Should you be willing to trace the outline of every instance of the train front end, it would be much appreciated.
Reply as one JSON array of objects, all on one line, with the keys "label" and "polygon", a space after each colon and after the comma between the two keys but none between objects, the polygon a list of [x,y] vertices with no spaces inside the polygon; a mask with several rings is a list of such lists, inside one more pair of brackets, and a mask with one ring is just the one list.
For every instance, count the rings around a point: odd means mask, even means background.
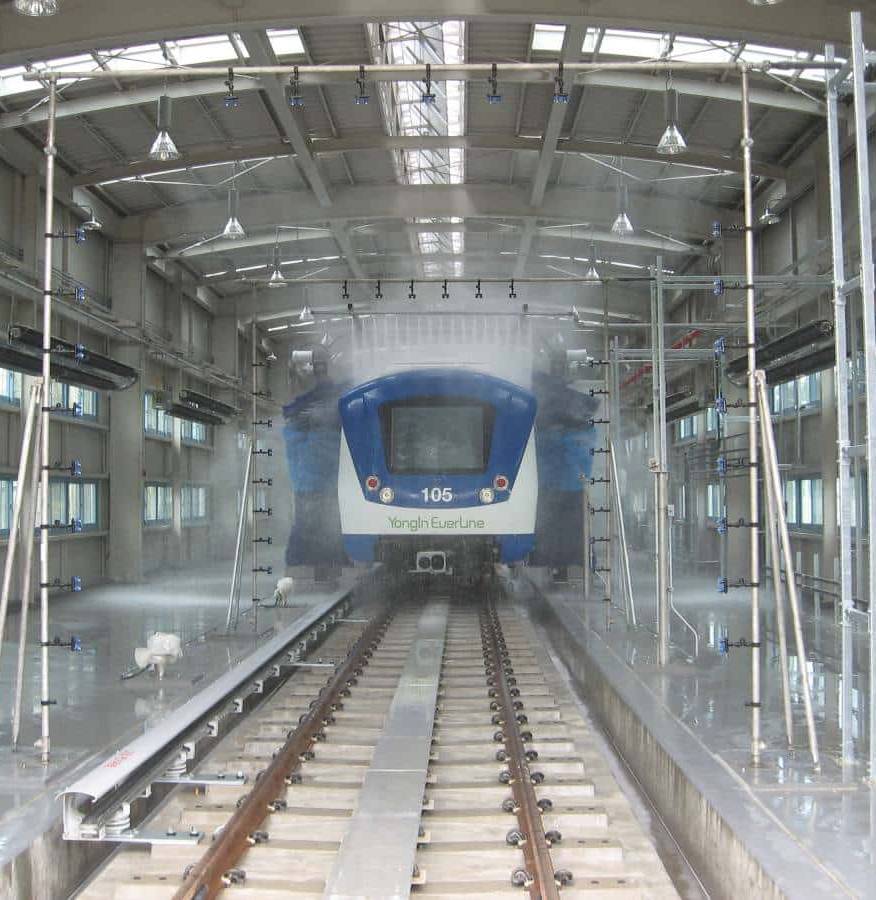
[{"label": "train front end", "polygon": [[349,391],[338,400],[342,427],[339,464],[338,495],[344,544],[347,555],[355,561],[381,561],[395,571],[474,578],[489,573],[496,562],[513,563],[524,559],[534,546],[538,483],[534,433],[536,402],[531,393],[505,380],[463,369],[410,370],[378,378]]}]

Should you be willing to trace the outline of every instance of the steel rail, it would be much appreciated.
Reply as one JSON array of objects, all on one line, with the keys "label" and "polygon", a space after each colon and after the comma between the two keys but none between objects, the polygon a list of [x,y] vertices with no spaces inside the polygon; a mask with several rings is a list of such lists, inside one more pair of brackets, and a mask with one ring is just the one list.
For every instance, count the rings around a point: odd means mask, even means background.
[{"label": "steel rail", "polygon": [[228,875],[252,844],[252,836],[272,810],[274,804],[282,795],[306,753],[322,737],[324,727],[331,722],[331,713],[340,707],[341,699],[353,684],[386,630],[392,614],[388,605],[366,628],[353,646],[346,660],[331,678],[267,768],[258,777],[254,787],[246,796],[201,859],[187,871],[183,884],[175,894],[173,900],[208,900],[218,895],[228,884]]},{"label": "steel rail", "polygon": [[481,630],[489,690],[498,708],[504,752],[500,751],[502,760],[507,763],[508,782],[512,790],[514,809],[523,839],[518,844],[524,855],[527,878],[525,884],[532,900],[559,900],[559,891],[542,819],[542,811],[535,794],[533,776],[529,766],[530,759],[537,758],[534,751],[526,751],[518,717],[525,718],[519,710],[523,705],[514,699],[518,691],[513,685],[513,672],[493,600],[489,598],[480,612]]}]

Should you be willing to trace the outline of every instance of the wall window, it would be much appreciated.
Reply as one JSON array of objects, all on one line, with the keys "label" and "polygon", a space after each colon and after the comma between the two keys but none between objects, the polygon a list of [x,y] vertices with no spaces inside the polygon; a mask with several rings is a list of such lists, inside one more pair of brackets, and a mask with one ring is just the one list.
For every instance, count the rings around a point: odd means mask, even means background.
[{"label": "wall window", "polygon": [[719,483],[708,483],[706,493],[706,515],[710,518],[720,518],[723,514],[723,507]]},{"label": "wall window", "polygon": [[0,368],[0,402],[9,404],[20,405],[21,397],[21,374],[11,370]]},{"label": "wall window", "polygon": [[675,519],[684,520],[687,518],[687,485],[683,483],[678,486],[676,493]]},{"label": "wall window", "polygon": [[784,482],[785,505],[786,521],[790,524],[797,524],[798,520],[798,515],[797,492],[796,482],[792,480],[788,480]]},{"label": "wall window", "polygon": [[16,490],[16,480],[9,477],[0,478],[0,534],[8,534],[11,523],[14,502]]},{"label": "wall window", "polygon": [[52,406],[64,409],[72,409],[76,403],[79,407],[82,417],[96,419],[98,412],[98,393],[94,390],[57,381],[53,381],[51,387]]},{"label": "wall window", "polygon": [[201,423],[183,419],[181,422],[181,439],[187,442],[199,444],[207,444],[208,440],[208,433],[207,426]]},{"label": "wall window", "polygon": [[717,431],[718,425],[718,416],[717,411],[714,406],[708,406],[705,411],[705,427],[706,433],[713,433]]},{"label": "wall window", "polygon": [[790,479],[784,482],[785,508],[788,524],[806,528],[819,527],[823,526],[823,483],[821,477],[809,477],[798,479]]},{"label": "wall window", "polygon": [[788,414],[800,410],[821,407],[821,372],[815,372],[807,375],[802,375],[793,380],[772,386],[771,391],[771,407],[774,415]]},{"label": "wall window", "polygon": [[171,417],[167,416],[164,410],[155,406],[155,394],[147,391],[144,395],[144,430],[146,434],[159,436],[168,437],[172,434],[172,421]]},{"label": "wall window", "polygon": [[681,419],[677,423],[676,428],[677,438],[679,441],[693,439],[697,433],[698,416],[694,415],[690,415]]},{"label": "wall window", "polygon": [[98,525],[98,485],[96,481],[73,479],[51,479],[49,487],[50,495],[50,522],[54,528],[68,528],[73,519],[80,519],[83,529],[95,529]]},{"label": "wall window", "polygon": [[149,524],[167,524],[172,521],[173,513],[173,491],[171,485],[158,483],[147,483],[144,487],[144,523]]},{"label": "wall window", "polygon": [[208,487],[204,485],[184,484],[182,488],[181,497],[181,517],[183,521],[202,521],[207,519],[208,513]]}]

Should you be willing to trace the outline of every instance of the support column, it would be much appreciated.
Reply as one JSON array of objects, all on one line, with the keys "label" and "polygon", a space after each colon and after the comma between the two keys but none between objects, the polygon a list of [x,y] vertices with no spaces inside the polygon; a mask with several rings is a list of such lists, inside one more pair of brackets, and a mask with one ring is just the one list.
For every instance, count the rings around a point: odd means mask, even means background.
[{"label": "support column", "polygon": [[866,585],[858,587],[870,610],[869,755],[869,777],[876,780],[876,616],[873,611],[876,600],[876,492],[876,286],[874,282],[873,231],[872,227],[868,121],[865,78],[866,52],[863,41],[862,17],[858,11],[851,14],[851,45],[858,200],[860,255],[860,284],[863,312],[863,336],[866,383],[865,404],[866,428],[866,453],[868,477],[868,512],[867,533],[869,540],[869,556]]},{"label": "support column", "polygon": [[[841,720],[843,761],[854,762],[852,694],[852,679],[854,668],[852,632],[850,616],[853,609],[851,535],[852,522],[849,447],[849,385],[847,361],[847,295],[843,238],[840,153],[838,119],[838,98],[837,87],[828,70],[826,91],[832,252],[834,284],[834,326],[836,358],[835,392],[830,395],[823,389],[822,398],[833,396],[837,439],[835,453],[837,476],[835,481],[823,480],[823,488],[826,496],[828,484],[835,495],[834,508],[839,515],[838,544],[833,558],[838,560],[841,612]],[[837,519],[824,503],[824,523],[833,527]],[[834,61],[834,46],[825,47],[825,60]],[[832,562],[824,567],[826,572],[833,572]],[[858,405],[853,391],[852,406]]]},{"label": "support column", "polygon": [[[143,577],[143,479],[145,456],[143,419],[144,387],[141,378],[129,389],[112,393],[109,397],[110,406],[108,452],[111,477],[109,496],[109,555],[108,574],[111,579],[119,581],[140,581]],[[145,269],[143,247],[139,241],[127,243],[115,242],[112,253],[110,286],[114,312],[119,318],[139,324],[143,324],[145,305]],[[113,342],[110,355],[141,372],[145,371],[145,354],[140,344]]]}]

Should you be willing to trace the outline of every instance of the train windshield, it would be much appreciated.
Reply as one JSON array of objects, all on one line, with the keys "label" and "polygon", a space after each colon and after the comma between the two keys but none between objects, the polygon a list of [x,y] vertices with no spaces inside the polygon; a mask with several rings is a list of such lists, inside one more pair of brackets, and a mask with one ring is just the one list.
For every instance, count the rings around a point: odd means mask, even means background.
[{"label": "train windshield", "polygon": [[491,408],[481,404],[423,403],[407,403],[391,406],[389,410],[389,469],[397,473],[419,474],[480,472],[485,469],[489,452],[489,431],[492,423]]}]

